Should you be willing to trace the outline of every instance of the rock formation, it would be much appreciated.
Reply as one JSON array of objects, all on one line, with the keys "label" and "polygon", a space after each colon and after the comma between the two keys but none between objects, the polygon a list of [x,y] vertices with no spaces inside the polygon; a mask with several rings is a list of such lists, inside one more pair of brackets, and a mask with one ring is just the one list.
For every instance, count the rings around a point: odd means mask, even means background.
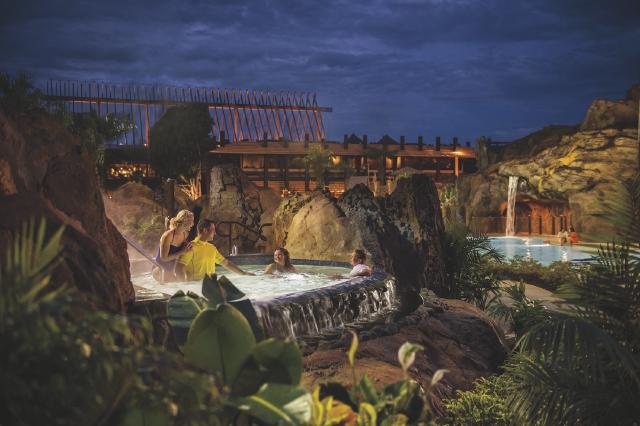
[{"label": "rock formation", "polygon": [[224,253],[230,251],[228,239],[223,236],[231,233],[233,244],[238,245],[240,252],[271,251],[274,247],[268,246],[268,242],[273,241],[271,234],[271,223],[273,214],[281,200],[280,196],[272,189],[261,189],[251,182],[238,167],[231,165],[213,166],[210,172],[210,184],[207,204],[203,209],[201,216],[220,222],[236,222],[242,225],[221,225],[215,245]]},{"label": "rock formation", "polygon": [[279,238],[275,244],[285,244],[293,258],[324,259],[348,261],[353,250],[357,248],[365,248],[372,262],[397,278],[400,298],[415,298],[415,292],[421,288],[430,288],[437,293],[442,289],[444,278],[442,252],[440,240],[443,226],[435,185],[429,177],[422,175],[413,175],[400,180],[394,192],[387,197],[377,198],[362,184],[347,191],[340,200],[333,199],[329,194],[317,192],[309,196],[302,196],[282,204],[274,216],[274,234]]},{"label": "rock formation", "polygon": [[[532,210],[531,215],[537,215],[536,210],[548,209],[547,214],[571,216],[572,225],[580,232],[587,235],[603,234],[612,231],[606,217],[607,205],[612,195],[619,193],[621,184],[631,178],[637,169],[638,148],[637,141],[638,99],[628,99],[624,101],[610,101],[598,100],[593,102],[581,126],[551,126],[501,148],[483,151],[483,145],[479,147],[479,157],[486,156],[480,172],[460,177],[458,184],[458,195],[463,217],[470,224],[477,218],[503,216],[507,195],[507,183],[509,175],[521,177],[518,198]],[[637,90],[632,89],[627,97],[637,96]]]},{"label": "rock formation", "polygon": [[130,280],[128,260],[125,241],[105,214],[93,162],[81,142],[69,133],[52,117],[43,110],[11,119],[0,110],[0,214],[0,259],[4,259],[8,244],[22,227],[25,221],[47,219],[49,234],[63,224],[65,229],[62,241],[64,262],[54,271],[54,283],[65,283],[80,290],[95,306],[121,312],[125,304],[134,298],[134,292]]},{"label": "rock formation", "polygon": [[[434,372],[440,369],[448,369],[443,379],[436,387],[431,403],[438,412],[442,412],[441,399],[454,396],[456,390],[469,390],[476,379],[496,373],[504,360],[507,352],[496,326],[482,311],[467,303],[455,300],[442,300],[436,305],[424,306],[395,323],[376,325],[366,330],[357,330],[361,342],[356,357],[356,375],[367,374],[378,388],[401,379],[402,373],[397,358],[398,348],[406,341],[423,345],[425,349],[416,354],[416,361],[408,373],[426,388]],[[352,378],[346,355],[351,338],[351,334],[345,331],[341,338],[319,342],[314,350],[305,350],[303,384],[310,389],[322,382],[337,382],[351,386]]]}]

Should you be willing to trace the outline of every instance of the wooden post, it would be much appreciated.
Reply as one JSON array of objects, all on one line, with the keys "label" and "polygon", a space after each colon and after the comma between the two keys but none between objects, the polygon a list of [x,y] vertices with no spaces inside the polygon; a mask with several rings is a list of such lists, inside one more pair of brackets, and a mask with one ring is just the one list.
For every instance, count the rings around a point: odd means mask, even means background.
[{"label": "wooden post", "polygon": [[422,151],[423,149],[423,144],[424,144],[423,140],[423,136],[419,136],[417,146],[418,146],[418,150]]},{"label": "wooden post", "polygon": [[305,192],[309,192],[310,190],[310,184],[309,167],[306,163],[305,165],[305,173],[304,177],[305,183]]},{"label": "wooden post", "polygon": [[284,164],[284,174],[283,178],[284,184],[285,189],[289,189],[289,158],[288,156],[284,156],[283,160]]},{"label": "wooden post", "polygon": [[542,216],[538,216],[538,223],[539,233],[541,236],[543,232],[542,217]]},{"label": "wooden post", "polygon": [[201,177],[201,194],[205,196],[209,194],[210,177],[211,161],[209,153],[205,152],[203,160],[201,164],[201,171],[200,169]]},{"label": "wooden post", "polygon": [[263,158],[263,186],[264,188],[268,188],[268,155],[264,155]]},{"label": "wooden post", "polygon": [[310,137],[308,133],[305,133],[304,142],[304,148],[307,149],[309,145],[309,141]]},{"label": "wooden post", "polygon": [[528,234],[531,235],[532,233],[532,218],[530,214],[528,217]]},{"label": "wooden post", "polygon": [[268,144],[267,139],[268,139],[268,135],[267,132],[264,132],[263,135],[262,143],[262,147],[266,148]]},{"label": "wooden post", "polygon": [[455,177],[457,178],[459,175],[459,158],[457,154],[454,154],[454,169]]},{"label": "wooden post", "polygon": [[220,147],[224,147],[226,141],[225,137],[226,139],[225,131],[220,131],[219,141]]}]

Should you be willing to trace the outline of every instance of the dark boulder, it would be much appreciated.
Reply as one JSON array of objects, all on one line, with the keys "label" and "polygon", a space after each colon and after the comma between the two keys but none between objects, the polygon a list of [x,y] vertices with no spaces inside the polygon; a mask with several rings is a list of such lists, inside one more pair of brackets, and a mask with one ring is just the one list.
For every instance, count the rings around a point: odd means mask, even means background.
[{"label": "dark boulder", "polygon": [[44,111],[39,111],[11,120],[0,110],[0,214],[0,259],[4,259],[8,244],[21,229],[25,221],[47,219],[48,231],[52,232],[60,226],[65,224],[65,232],[62,240],[64,261],[54,272],[54,284],[64,284],[78,289],[96,306],[114,311],[122,311],[126,303],[134,299],[125,241],[105,214],[102,197],[99,188],[94,164],[87,151],[77,138],[67,132],[59,122]]}]

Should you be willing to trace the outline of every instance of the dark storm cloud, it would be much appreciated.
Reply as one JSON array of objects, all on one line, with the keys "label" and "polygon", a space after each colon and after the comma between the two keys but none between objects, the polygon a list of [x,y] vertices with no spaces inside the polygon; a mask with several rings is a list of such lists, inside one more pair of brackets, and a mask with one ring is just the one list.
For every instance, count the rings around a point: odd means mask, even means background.
[{"label": "dark storm cloud", "polygon": [[4,5],[0,23],[0,67],[9,71],[28,70],[37,78],[101,79],[114,81],[318,91],[320,102],[335,108],[326,120],[328,133],[333,139],[350,132],[367,133],[373,137],[404,134],[413,141],[419,133],[430,139],[439,134],[447,138],[457,135],[468,141],[482,134],[502,139],[514,138],[549,123],[573,123],[581,120],[590,100],[597,97],[620,98],[629,85],[640,80],[640,1],[543,0],[519,1],[495,0],[376,0],[365,2],[338,0],[316,1],[305,0],[271,1],[266,0],[157,2],[147,1],[114,1],[110,2],[25,0]]}]

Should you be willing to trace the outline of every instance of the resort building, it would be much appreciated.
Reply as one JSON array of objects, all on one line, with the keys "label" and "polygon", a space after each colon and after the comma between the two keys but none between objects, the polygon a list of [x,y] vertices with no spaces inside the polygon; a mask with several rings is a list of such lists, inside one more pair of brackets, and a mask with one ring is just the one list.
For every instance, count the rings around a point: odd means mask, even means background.
[{"label": "resort building", "polygon": [[438,183],[454,182],[456,177],[462,174],[476,171],[475,162],[475,151],[468,145],[460,146],[454,137],[452,145],[442,145],[439,137],[435,139],[435,144],[424,144],[421,136],[416,143],[410,144],[401,136],[398,141],[387,135],[370,144],[367,135],[360,138],[353,134],[349,136],[345,135],[343,141],[301,142],[283,141],[241,142],[221,144],[209,152],[209,165],[232,163],[240,167],[252,181],[260,186],[283,190],[302,192],[317,188],[316,183],[305,166],[303,159],[314,145],[320,145],[333,153],[335,167],[327,172],[324,177],[325,184],[334,195],[339,195],[346,189],[358,183],[364,183],[377,193],[392,190],[396,177],[407,174],[418,173],[430,174]]},{"label": "resort building", "polygon": [[387,192],[393,189],[396,176],[421,172],[433,176],[437,183],[453,182],[460,174],[476,171],[476,154],[468,142],[462,147],[454,137],[450,144],[442,144],[440,136],[425,144],[422,136],[411,142],[400,136],[397,140],[387,135],[375,141],[369,141],[367,136],[345,135],[342,142],[325,140],[324,117],[332,108],[319,106],[315,93],[258,91],[235,89],[175,87],[50,80],[43,87],[44,98],[53,109],[62,106],[73,112],[95,111],[100,115],[116,114],[127,116],[133,126],[120,139],[109,144],[105,153],[106,178],[117,181],[138,177],[157,178],[147,161],[150,129],[170,107],[189,104],[206,104],[211,118],[211,148],[203,162],[203,185],[207,183],[210,166],[232,163],[242,168],[251,181],[261,186],[284,191],[305,191],[316,188],[317,184],[302,160],[314,146],[322,146],[332,152],[334,165],[323,176],[326,186],[338,196],[346,189],[358,183],[365,183],[377,193]]}]

